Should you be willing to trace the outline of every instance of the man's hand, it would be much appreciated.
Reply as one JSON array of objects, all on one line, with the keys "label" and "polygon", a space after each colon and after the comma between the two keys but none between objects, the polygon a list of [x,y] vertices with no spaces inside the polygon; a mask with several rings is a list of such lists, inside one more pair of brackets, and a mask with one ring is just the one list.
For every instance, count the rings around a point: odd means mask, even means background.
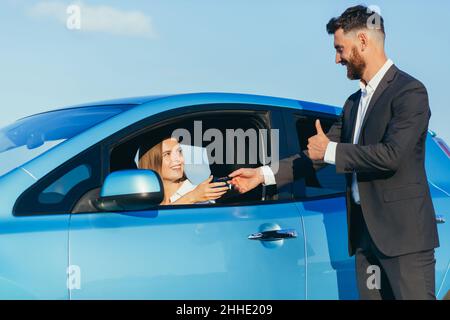
[{"label": "man's hand", "polygon": [[324,158],[325,152],[329,142],[330,141],[325,134],[322,129],[320,123],[321,122],[317,119],[315,123],[317,134],[313,136],[308,139],[308,151],[310,159],[315,160],[323,160]]},{"label": "man's hand", "polygon": [[241,168],[228,175],[233,179],[229,181],[238,191],[240,193],[245,193],[253,189],[264,182],[264,178],[260,168]]}]

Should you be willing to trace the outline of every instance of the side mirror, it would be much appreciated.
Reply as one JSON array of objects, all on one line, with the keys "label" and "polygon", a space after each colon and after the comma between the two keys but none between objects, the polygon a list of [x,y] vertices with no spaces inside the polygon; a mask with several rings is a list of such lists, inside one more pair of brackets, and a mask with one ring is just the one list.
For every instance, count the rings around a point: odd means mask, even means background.
[{"label": "side mirror", "polygon": [[152,170],[124,170],[114,172],[108,175],[104,182],[100,192],[100,197],[93,202],[94,206],[101,211],[138,211],[151,209],[160,204],[164,198],[163,184],[158,174]]}]

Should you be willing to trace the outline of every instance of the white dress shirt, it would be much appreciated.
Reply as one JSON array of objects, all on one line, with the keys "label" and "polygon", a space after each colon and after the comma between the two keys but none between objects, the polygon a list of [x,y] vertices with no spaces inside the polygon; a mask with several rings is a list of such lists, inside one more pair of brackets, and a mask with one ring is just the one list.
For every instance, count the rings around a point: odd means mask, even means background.
[{"label": "white dress shirt", "polygon": [[[388,59],[367,85],[360,81],[361,97],[358,108],[357,117],[355,125],[355,131],[353,141],[354,145],[358,143],[362,123],[371,99],[376,89],[388,70],[393,64],[392,60]],[[336,152],[337,142],[330,141],[327,147],[324,157],[324,162],[335,165]],[[265,185],[271,185],[276,183],[274,175],[269,166],[261,166],[261,172],[263,175]],[[360,204],[360,199],[356,176],[354,171],[352,182],[352,195],[355,202]]]},{"label": "white dress shirt", "polygon": [[[353,144],[358,144],[362,123],[371,100],[373,95],[379,84],[393,63],[389,58],[385,63],[371,80],[370,80],[366,86],[361,80],[359,84],[361,91],[361,97],[359,102],[356,121],[355,125],[355,129],[353,139]],[[330,141],[327,147],[324,158],[324,162],[335,165],[336,151],[337,143]],[[360,199],[356,175],[355,171],[352,177],[352,193],[353,199],[355,203],[360,204]]]}]

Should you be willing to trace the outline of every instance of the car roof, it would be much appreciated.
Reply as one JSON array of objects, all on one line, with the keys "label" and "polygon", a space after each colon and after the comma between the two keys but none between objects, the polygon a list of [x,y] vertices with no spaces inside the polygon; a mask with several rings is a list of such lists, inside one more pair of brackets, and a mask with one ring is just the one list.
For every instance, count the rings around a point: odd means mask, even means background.
[{"label": "car roof", "polygon": [[142,104],[158,99],[174,95],[172,94],[167,94],[165,95],[154,95],[134,97],[121,98],[117,99],[104,100],[87,103],[80,104],[71,106],[64,108],[65,109],[85,107],[102,106],[111,105],[138,105]]},{"label": "car roof", "polygon": [[218,97],[220,101],[228,100],[233,103],[248,103],[253,100],[256,103],[267,102],[267,104],[271,104],[275,100],[282,100],[288,102],[290,107],[294,106],[299,109],[303,109],[328,113],[339,115],[340,114],[341,108],[335,106],[313,102],[299,100],[252,94],[216,92],[199,92],[197,93],[189,93],[167,94],[153,95],[104,100],[80,104],[55,109],[44,112],[43,113],[65,110],[85,108],[126,105],[131,107],[141,105],[152,101],[170,97],[175,97],[182,98],[182,96],[203,96]]}]

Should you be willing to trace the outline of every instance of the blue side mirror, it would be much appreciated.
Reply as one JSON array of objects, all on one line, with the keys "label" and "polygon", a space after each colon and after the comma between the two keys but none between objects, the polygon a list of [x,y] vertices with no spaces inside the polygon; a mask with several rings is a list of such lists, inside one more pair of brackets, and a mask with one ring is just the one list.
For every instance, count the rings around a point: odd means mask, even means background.
[{"label": "blue side mirror", "polygon": [[107,176],[101,189],[100,197],[93,202],[96,208],[101,211],[132,211],[149,210],[160,204],[164,198],[163,184],[158,174],[152,170],[125,170],[114,172]]}]

